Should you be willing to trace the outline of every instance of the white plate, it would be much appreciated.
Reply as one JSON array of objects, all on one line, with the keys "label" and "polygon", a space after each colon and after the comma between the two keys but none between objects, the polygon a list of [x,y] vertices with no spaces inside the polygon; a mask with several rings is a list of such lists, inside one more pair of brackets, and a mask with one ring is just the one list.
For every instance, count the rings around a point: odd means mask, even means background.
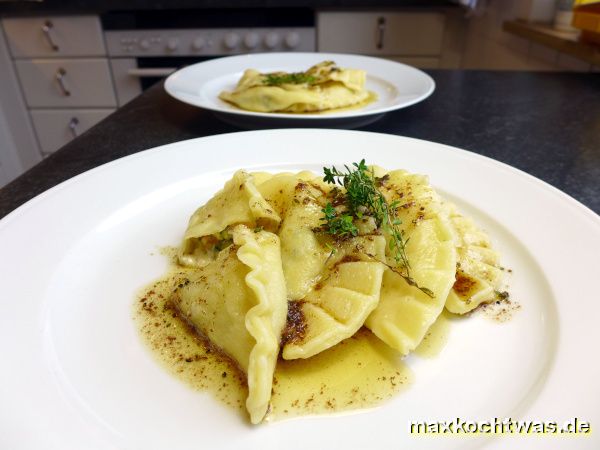
[{"label": "white plate", "polygon": [[[167,145],[109,163],[74,178],[42,194],[0,221],[0,259],[2,294],[0,304],[0,350],[2,369],[0,388],[0,449],[147,449],[250,448],[254,449],[361,448],[463,448],[473,446],[537,448],[570,445],[598,449],[600,433],[572,438],[526,436],[489,439],[473,437],[421,437],[409,435],[410,420],[489,420],[505,417],[563,421],[576,417],[600,425],[600,364],[596,356],[600,337],[597,257],[600,252],[600,217],[565,194],[522,172],[482,156],[435,143],[374,133],[326,130],[277,130],[220,135]],[[166,262],[157,250],[162,246],[178,244],[192,211],[211,196],[238,167],[274,171],[309,169],[317,171],[324,165],[356,161],[364,157],[372,164],[430,174],[431,183],[489,231],[507,266],[514,270],[510,280],[512,297],[523,305],[512,321],[500,325],[477,314],[453,327],[445,350],[434,359],[407,358],[416,380],[409,390],[376,409],[338,416],[308,417],[252,427],[207,394],[191,390],[165,372],[145,349],[132,322],[131,307],[135,292],[165,270]]]},{"label": "white plate", "polygon": [[[184,102],[213,111],[223,120],[247,127],[266,126],[300,126],[355,127],[364,125],[380,118],[384,113],[409,106],[425,99],[434,91],[435,84],[431,77],[414,67],[384,59],[347,54],[307,53],[267,53],[236,56],[221,58],[188,66],[169,76],[165,83],[165,89],[172,96]],[[253,68],[263,72],[283,71],[292,72],[304,71],[313,65],[326,60],[332,60],[342,67],[363,69],[367,71],[366,89],[377,93],[377,100],[360,109],[351,109],[321,114],[262,113],[242,110],[218,98],[223,90],[233,90],[246,69]]]}]

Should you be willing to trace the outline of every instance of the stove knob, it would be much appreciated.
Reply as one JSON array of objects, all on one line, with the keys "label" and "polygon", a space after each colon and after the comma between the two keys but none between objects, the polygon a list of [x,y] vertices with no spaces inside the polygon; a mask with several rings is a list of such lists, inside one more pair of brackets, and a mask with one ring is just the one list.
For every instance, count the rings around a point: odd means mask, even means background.
[{"label": "stove knob", "polygon": [[274,32],[269,32],[265,37],[264,42],[266,47],[270,49],[274,48],[279,44],[280,38],[278,34]]},{"label": "stove knob", "polygon": [[238,35],[235,33],[227,33],[224,38],[224,44],[226,48],[231,50],[235,48],[237,46],[240,39]]},{"label": "stove knob", "polygon": [[205,39],[202,37],[196,37],[193,41],[192,45],[195,50],[201,50],[205,45]]},{"label": "stove knob", "polygon": [[172,37],[167,40],[167,49],[171,51],[175,51],[178,47],[179,43],[179,39],[175,37]]},{"label": "stove knob", "polygon": [[285,45],[289,48],[293,48],[297,47],[300,42],[300,37],[298,33],[296,32],[289,32],[285,37]]},{"label": "stove knob", "polygon": [[150,43],[148,39],[142,39],[139,43],[139,47],[143,50],[148,50],[150,46]]},{"label": "stove knob", "polygon": [[253,32],[248,34],[247,34],[244,39],[244,43],[247,48],[252,49],[256,47],[259,43],[260,38],[258,34]]}]

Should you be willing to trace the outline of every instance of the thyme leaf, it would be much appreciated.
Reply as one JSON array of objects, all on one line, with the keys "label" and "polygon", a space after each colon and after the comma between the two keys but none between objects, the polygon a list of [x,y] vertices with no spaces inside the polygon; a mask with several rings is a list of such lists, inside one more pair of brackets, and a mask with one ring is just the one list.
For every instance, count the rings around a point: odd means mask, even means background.
[{"label": "thyme leaf", "polygon": [[296,73],[282,74],[274,73],[265,75],[263,80],[263,84],[270,86],[278,86],[284,84],[312,84],[316,81],[315,77],[304,72],[298,72]]},{"label": "thyme leaf", "polygon": [[400,202],[396,201],[389,204],[377,186],[378,182],[372,169],[370,170],[363,159],[358,163],[353,163],[351,167],[344,165],[345,170],[339,170],[335,167],[328,168],[324,167],[324,182],[345,188],[345,201],[349,214],[339,215],[335,208],[328,203],[323,211],[324,215],[322,219],[329,234],[342,238],[351,235],[356,236],[358,231],[353,223],[354,218],[360,219],[365,215],[373,216],[377,225],[390,236],[389,247],[397,266],[393,271],[401,276],[410,285],[416,287],[430,297],[434,296],[432,291],[424,287],[419,286],[410,275],[410,265],[406,252],[406,245],[409,240],[404,240],[401,228],[402,220],[395,215]]},{"label": "thyme leaf", "polygon": [[338,213],[331,203],[327,203],[326,207],[322,210],[324,217],[320,219],[325,222],[324,226],[329,234],[342,238],[350,236],[358,236],[358,228],[354,225],[352,216],[347,214],[338,214]]}]

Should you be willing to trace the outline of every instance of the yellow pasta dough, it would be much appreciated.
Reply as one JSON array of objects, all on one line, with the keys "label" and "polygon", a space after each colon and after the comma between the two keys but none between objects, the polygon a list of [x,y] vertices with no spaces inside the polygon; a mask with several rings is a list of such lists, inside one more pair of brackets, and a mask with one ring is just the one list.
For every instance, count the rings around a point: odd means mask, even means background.
[{"label": "yellow pasta dough", "polygon": [[[401,228],[404,236],[408,241],[406,247],[406,254],[410,263],[410,275],[419,286],[425,287],[433,292],[433,298],[417,288],[408,284],[400,275],[389,269],[385,271],[379,304],[364,323],[378,337],[404,355],[415,349],[443,309],[446,299],[455,279],[456,257],[452,231],[441,207],[441,201],[424,176],[410,174],[404,171],[394,171],[387,174],[377,169],[383,180],[381,190],[390,203],[397,200],[399,203],[397,215],[402,221]],[[388,264],[393,267],[397,265],[394,258],[388,253]]]},{"label": "yellow pasta dough", "polygon": [[489,238],[471,219],[459,214],[455,206],[448,203],[446,206],[454,232],[458,258],[457,265],[456,279],[453,288],[450,292],[446,301],[446,310],[456,314],[465,314],[483,303],[492,301],[496,299],[496,293],[499,289],[503,279],[503,273],[499,266],[500,254],[491,248],[491,242]]},{"label": "yellow pasta dough", "polygon": [[302,335],[293,337],[283,348],[283,359],[309,358],[331,347],[356,333],[363,325],[367,317],[379,302],[384,267],[379,261],[385,257],[385,239],[381,236],[360,236],[348,240],[338,247],[336,252],[320,268],[321,277],[316,285],[299,302],[299,307],[304,319],[305,330]]},{"label": "yellow pasta dough", "polygon": [[322,111],[350,106],[367,101],[371,95],[364,87],[367,73],[363,70],[338,68],[333,61],[325,61],[312,67],[305,72],[292,74],[281,72],[265,74],[253,69],[246,70],[233,91],[225,91],[220,94],[220,98],[243,109],[259,112],[293,112],[291,113]]},{"label": "yellow pasta dough", "polygon": [[323,209],[327,201],[328,186],[311,173],[303,172],[298,174],[288,174],[272,177],[259,186],[259,191],[283,218],[279,232],[281,241],[283,270],[286,282],[288,300],[297,302],[304,321],[304,333],[295,336],[284,346],[282,356],[286,359],[308,358],[329,348],[356,333],[372,310],[378,305],[384,267],[381,263],[385,258],[385,239],[381,236],[368,235],[354,237],[337,246],[333,255],[331,241],[318,230],[322,224]]},{"label": "yellow pasta dough", "polygon": [[247,375],[249,392],[246,404],[252,423],[261,422],[267,412],[271,394],[272,380],[278,353],[281,333],[286,322],[287,306],[285,286],[281,265],[279,239],[275,234],[265,231],[255,232],[243,225],[238,225],[232,230],[233,244],[219,252],[215,260],[194,272],[189,281],[175,291],[171,300],[182,315],[198,331],[232,358]]}]

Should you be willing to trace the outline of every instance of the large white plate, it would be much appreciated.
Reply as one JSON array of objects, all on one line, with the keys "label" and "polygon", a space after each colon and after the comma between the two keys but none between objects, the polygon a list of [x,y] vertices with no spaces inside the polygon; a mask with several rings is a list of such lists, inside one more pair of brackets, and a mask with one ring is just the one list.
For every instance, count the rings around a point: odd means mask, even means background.
[{"label": "large white plate", "polygon": [[[412,105],[425,99],[432,93],[435,87],[434,81],[427,74],[413,67],[388,60],[378,58],[347,54],[309,53],[265,53],[226,57],[195,64],[184,68],[169,76],[165,83],[165,89],[172,96],[187,103],[213,111],[223,120],[246,127],[269,126],[297,126],[358,127],[374,121],[387,112]],[[222,90],[233,90],[246,69],[253,68],[263,72],[283,71],[292,72],[304,71],[314,64],[326,60],[332,60],[342,67],[362,69],[367,71],[366,89],[377,93],[377,100],[359,109],[350,109],[320,114],[262,113],[242,110],[218,98]]]},{"label": "large white plate", "polygon": [[[424,141],[372,133],[328,130],[278,130],[229,134],[186,141],[153,149],[101,166],[45,192],[0,221],[1,300],[0,305],[0,449],[145,449],[252,448],[256,449],[357,448],[462,448],[474,446],[537,448],[559,447],[598,448],[600,434],[568,438],[552,437],[421,437],[409,435],[409,421],[502,419],[508,417],[562,422],[576,417],[600,425],[600,364],[595,356],[600,338],[597,258],[600,251],[600,218],[576,201],[539,180],[493,160],[455,148]],[[453,326],[446,348],[434,359],[407,358],[417,380],[409,390],[376,409],[344,415],[302,418],[253,427],[203,393],[192,391],[165,372],[145,349],[132,322],[131,307],[135,292],[163,272],[167,263],[157,250],[164,245],[178,245],[191,211],[210,197],[238,167],[273,171],[311,169],[317,171],[324,165],[356,161],[364,157],[368,162],[430,174],[431,183],[487,229],[513,273],[510,280],[512,297],[523,305],[512,321],[500,325],[478,314]]]}]

